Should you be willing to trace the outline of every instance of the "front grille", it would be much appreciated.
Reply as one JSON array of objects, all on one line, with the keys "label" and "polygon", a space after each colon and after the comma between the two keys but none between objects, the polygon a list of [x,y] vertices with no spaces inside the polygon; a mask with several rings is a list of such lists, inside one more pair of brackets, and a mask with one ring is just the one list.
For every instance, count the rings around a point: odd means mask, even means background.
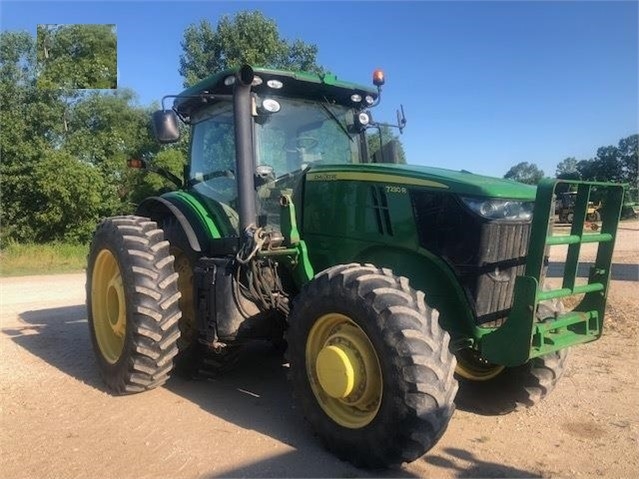
[{"label": "front grille", "polygon": [[444,259],[455,271],[474,309],[477,324],[498,326],[505,321],[512,305],[515,277],[524,273],[531,223],[499,220],[490,220],[482,218],[465,208],[453,194],[414,190],[410,192],[420,245]]}]

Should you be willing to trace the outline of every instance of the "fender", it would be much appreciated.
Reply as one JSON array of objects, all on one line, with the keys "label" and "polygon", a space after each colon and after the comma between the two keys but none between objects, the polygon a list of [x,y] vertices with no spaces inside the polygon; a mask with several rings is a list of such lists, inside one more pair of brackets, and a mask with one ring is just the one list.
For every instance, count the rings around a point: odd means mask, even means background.
[{"label": "fender", "polygon": [[168,216],[174,216],[181,226],[188,240],[190,246],[193,251],[200,253],[202,250],[201,242],[187,215],[183,213],[182,209],[167,199],[160,197],[149,197],[139,204],[136,210],[136,214],[150,218],[157,221]]},{"label": "fender", "polygon": [[378,266],[392,269],[395,274],[407,277],[410,281],[412,287],[425,293],[425,299],[428,305],[438,310],[440,314],[439,321],[442,327],[450,333],[453,340],[464,340],[477,337],[477,333],[471,306],[466,294],[459,284],[453,272],[448,265],[439,258],[421,247],[417,251],[377,245],[360,252],[356,260],[362,263],[372,263]]},{"label": "fender", "polygon": [[174,216],[180,224],[189,242],[190,248],[201,256],[219,257],[235,255],[239,249],[239,239],[228,219],[224,215],[223,210],[212,199],[208,202],[204,198],[182,191],[174,191],[158,197],[152,197],[145,200],[138,206],[137,213],[150,217],[155,220],[160,220],[167,216]]}]

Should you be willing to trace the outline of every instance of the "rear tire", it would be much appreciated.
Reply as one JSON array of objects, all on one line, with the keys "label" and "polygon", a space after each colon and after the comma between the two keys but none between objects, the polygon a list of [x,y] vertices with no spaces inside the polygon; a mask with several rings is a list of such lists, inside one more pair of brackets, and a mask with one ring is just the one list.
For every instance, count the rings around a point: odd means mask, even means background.
[{"label": "rear tire", "polygon": [[341,458],[359,466],[377,468],[386,467],[416,460],[432,447],[444,432],[453,413],[457,384],[453,376],[455,359],[448,349],[449,335],[438,325],[438,312],[425,305],[423,293],[411,289],[406,278],[395,277],[391,271],[369,265],[349,264],[332,267],[319,274],[305,286],[295,300],[289,320],[288,353],[293,391],[300,404],[304,414],[327,448]]},{"label": "rear tire", "polygon": [[169,244],[155,222],[143,217],[125,216],[105,219],[97,227],[92,241],[88,258],[87,279],[87,309],[91,337],[100,372],[109,391],[116,394],[123,394],[139,392],[157,387],[167,380],[173,366],[173,358],[177,353],[176,343],[179,337],[178,323],[181,313],[177,303],[180,296],[177,286],[178,276],[173,267],[173,258],[169,253]]},{"label": "rear tire", "polygon": [[197,254],[190,246],[187,238],[181,226],[174,217],[169,217],[162,220],[161,224],[166,238],[170,245],[169,251],[174,258],[174,267],[178,275],[177,284],[180,294],[179,305],[182,315],[178,323],[180,337],[177,343],[179,353],[175,358],[176,372],[181,374],[190,375],[190,366],[195,362],[195,358],[201,354],[198,347],[198,332],[195,309],[193,268],[197,259]]},{"label": "rear tire", "polygon": [[170,253],[175,257],[175,269],[178,274],[177,284],[181,295],[179,302],[179,306],[182,312],[182,316],[178,324],[181,335],[177,345],[179,351],[174,361],[176,373],[185,378],[194,379],[215,378],[233,369],[236,365],[240,356],[240,347],[235,345],[224,347],[216,350],[200,342],[198,323],[198,312],[194,296],[196,291],[194,268],[200,254],[192,249],[181,225],[175,217],[171,216],[162,219],[162,228],[170,245]]}]

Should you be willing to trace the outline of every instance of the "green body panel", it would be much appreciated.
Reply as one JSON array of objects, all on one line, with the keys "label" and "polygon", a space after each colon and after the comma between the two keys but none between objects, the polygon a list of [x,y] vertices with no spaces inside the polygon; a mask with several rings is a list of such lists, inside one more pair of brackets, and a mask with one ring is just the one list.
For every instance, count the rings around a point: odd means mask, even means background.
[{"label": "green body panel", "polygon": [[162,195],[162,197],[173,202],[177,201],[178,202],[188,206],[197,216],[201,224],[207,232],[209,237],[215,239],[223,237],[218,226],[219,225],[224,224],[219,215],[215,215],[209,208],[205,207],[205,202],[200,198],[190,193],[182,191],[176,191]]},{"label": "green body panel", "polygon": [[358,164],[360,165],[320,166],[314,166],[307,176],[307,181],[356,180],[377,182],[383,184],[394,184],[408,186],[422,186],[443,189],[464,196],[480,196],[528,201],[534,200],[536,191],[535,187],[509,180],[488,177],[467,172],[422,166],[390,164]]},{"label": "green body panel", "polygon": [[[412,286],[428,293],[427,302],[440,311],[440,320],[455,340],[474,336],[476,328],[468,301],[451,268],[443,261],[420,246],[408,190],[402,184],[439,190],[447,186],[422,176],[404,177],[389,173],[394,168],[385,168],[381,165],[362,165],[358,167],[322,168],[313,168],[307,175],[304,198],[302,237],[306,243],[314,270],[318,272],[336,264],[353,262],[372,263],[378,266],[392,269],[394,273],[410,278]],[[385,195],[387,203],[375,205],[373,194]],[[353,172],[355,176],[339,176]]]}]

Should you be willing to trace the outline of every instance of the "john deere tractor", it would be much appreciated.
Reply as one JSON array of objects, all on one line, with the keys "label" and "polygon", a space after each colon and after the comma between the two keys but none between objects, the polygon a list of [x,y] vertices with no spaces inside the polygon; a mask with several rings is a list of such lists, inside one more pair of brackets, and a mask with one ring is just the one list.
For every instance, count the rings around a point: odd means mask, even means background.
[{"label": "john deere tractor", "polygon": [[[369,110],[379,103],[384,75],[377,70],[371,87],[344,82],[331,75],[242,67],[212,75],[173,98],[173,106],[154,113],[152,120],[159,143],[177,142],[180,121],[191,127],[190,160],[177,190],[142,201],[135,215],[107,218],[97,226],[88,257],[87,298],[90,329],[99,369],[109,390],[116,394],[141,392],[163,384],[174,370],[190,376],[220,374],[231,366],[242,346],[255,339],[285,346],[292,388],[301,410],[325,445],[342,458],[364,467],[381,467],[413,461],[432,448],[444,432],[453,413],[459,382],[466,390],[463,395],[504,412],[535,403],[551,391],[562,374],[569,347],[601,337],[612,254],[624,187],[600,183],[573,183],[577,193],[571,234],[552,235],[555,181],[545,179],[537,188],[460,171],[401,164],[392,141],[371,156],[368,130],[382,126],[373,120]],[[549,247],[569,244],[564,277],[553,290],[543,286]],[[575,278],[581,243],[599,242],[598,256],[586,283]],[[601,231],[583,234],[590,191],[596,187],[601,198]],[[562,310],[559,299],[575,294],[583,297],[572,311]],[[406,122],[402,111],[395,126],[402,129]]]}]

